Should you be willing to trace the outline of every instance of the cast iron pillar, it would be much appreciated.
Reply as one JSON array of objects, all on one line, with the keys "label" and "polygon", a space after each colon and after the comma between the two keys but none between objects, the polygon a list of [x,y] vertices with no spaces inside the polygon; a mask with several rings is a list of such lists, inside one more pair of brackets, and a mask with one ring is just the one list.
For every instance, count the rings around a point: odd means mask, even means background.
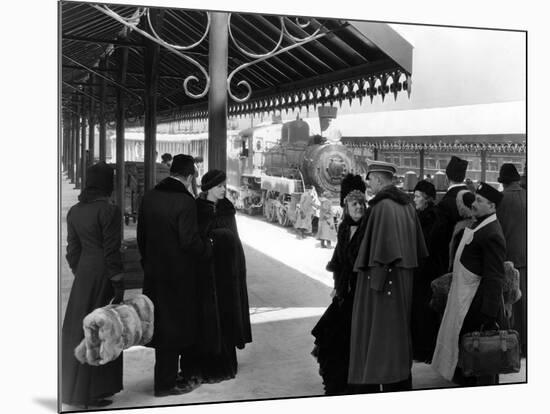
[{"label": "cast iron pillar", "polygon": [[[145,84],[144,99],[144,186],[145,191],[153,188],[156,184],[156,160],[157,156],[156,143],[156,137],[157,123],[156,119],[157,103],[157,94],[159,74],[159,69],[160,47],[157,43],[145,38],[144,63]],[[164,14],[164,10],[150,9],[151,20],[158,34],[162,29],[162,21]]]},{"label": "cast iron pillar", "polygon": [[209,66],[210,86],[208,94],[209,110],[208,128],[209,134],[208,144],[209,148],[208,155],[208,165],[209,169],[218,169],[226,172],[227,128],[227,76],[228,54],[228,13],[218,12],[211,12],[211,24],[209,34]]}]

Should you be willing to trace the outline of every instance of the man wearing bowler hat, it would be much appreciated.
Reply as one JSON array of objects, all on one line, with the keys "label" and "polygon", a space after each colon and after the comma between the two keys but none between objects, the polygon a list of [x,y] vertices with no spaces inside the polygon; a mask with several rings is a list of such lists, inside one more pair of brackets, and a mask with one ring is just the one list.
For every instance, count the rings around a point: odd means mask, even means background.
[{"label": "man wearing bowler hat", "polygon": [[370,392],[408,390],[412,388],[411,368],[412,364],[412,344],[410,328],[414,269],[419,266],[420,260],[428,255],[419,220],[414,207],[407,195],[392,184],[392,179],[397,170],[394,164],[375,161],[369,165],[367,172],[367,182],[375,195],[368,203],[369,207],[366,219],[365,230],[354,266],[357,276],[357,280],[352,313],[350,360],[348,380],[352,392]]},{"label": "man wearing bowler hat", "polygon": [[198,386],[200,382],[190,380],[185,382],[178,379],[178,365],[182,367],[180,358],[192,358],[198,345],[200,334],[201,307],[197,300],[199,287],[198,260],[205,260],[212,256],[212,247],[209,240],[203,240],[199,233],[195,199],[190,191],[195,172],[194,158],[188,155],[179,154],[173,157],[170,169],[170,175],[143,196],[138,215],[137,240],[144,271],[143,293],[151,299],[154,305],[154,334],[150,346],[155,347],[154,390],[157,397],[182,394],[190,391]]},{"label": "man wearing bowler hat", "polygon": [[502,199],[502,193],[486,183],[480,183],[472,207],[472,211],[476,221],[465,230],[455,256],[452,282],[444,314],[437,337],[436,346],[431,366],[445,378],[466,386],[498,384],[498,376],[464,377],[460,369],[457,365],[459,352],[459,336],[468,332],[479,331],[482,326],[493,330],[496,322],[503,328],[505,319],[502,294],[506,245],[502,230],[496,215],[496,210]]},{"label": "man wearing bowler hat", "polygon": [[526,191],[521,187],[520,182],[521,178],[515,166],[510,163],[505,163],[501,167],[498,180],[503,186],[502,199],[496,211],[498,220],[501,225],[506,242],[506,260],[514,263],[514,267],[520,272],[520,288],[522,296],[513,306],[512,316],[513,320],[513,327],[520,335],[522,351],[523,355],[526,355],[526,321],[527,291],[526,287],[527,267],[527,196]]},{"label": "man wearing bowler hat", "polygon": [[456,156],[452,156],[446,168],[446,174],[449,185],[446,193],[437,204],[438,222],[434,235],[435,244],[438,248],[433,253],[433,258],[437,270],[440,275],[446,273],[449,269],[449,244],[451,240],[455,224],[461,219],[456,202],[457,194],[463,190],[469,190],[464,182],[468,161],[462,159]]}]

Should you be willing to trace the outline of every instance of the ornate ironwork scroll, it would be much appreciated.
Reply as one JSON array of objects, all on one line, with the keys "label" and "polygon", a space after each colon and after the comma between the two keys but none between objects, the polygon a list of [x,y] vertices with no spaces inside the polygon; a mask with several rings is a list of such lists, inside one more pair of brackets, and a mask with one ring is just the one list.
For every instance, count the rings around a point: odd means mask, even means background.
[{"label": "ornate ironwork scroll", "polygon": [[192,64],[200,70],[204,77],[206,82],[203,90],[199,93],[195,94],[190,91],[188,86],[190,81],[199,82],[199,80],[195,75],[190,75],[185,78],[183,84],[183,88],[187,96],[197,99],[204,97],[208,92],[210,85],[210,78],[206,69],[194,59],[184,54],[179,50],[188,50],[193,48],[200,44],[205,39],[209,29],[210,23],[210,15],[207,11],[207,26],[205,31],[200,40],[191,45],[173,45],[160,38],[154,29],[150,17],[149,10],[147,7],[141,15],[146,14],[149,26],[153,35],[152,35],[138,27],[139,19],[126,19],[104,5],[91,5],[96,9],[121,23],[125,26],[139,33],[143,36],[165,48]]}]

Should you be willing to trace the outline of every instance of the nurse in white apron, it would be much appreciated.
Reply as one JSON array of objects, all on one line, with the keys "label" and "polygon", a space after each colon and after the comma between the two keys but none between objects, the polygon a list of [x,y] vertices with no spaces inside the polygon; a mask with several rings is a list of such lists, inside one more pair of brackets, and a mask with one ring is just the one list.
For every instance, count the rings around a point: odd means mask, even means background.
[{"label": "nurse in white apron", "polygon": [[460,260],[464,247],[472,241],[475,233],[488,224],[496,220],[496,215],[492,214],[484,220],[474,229],[466,228],[456,253],[453,266],[453,276],[446,306],[436,341],[436,346],[431,364],[434,369],[447,380],[452,381],[458,361],[459,349],[459,337],[462,326],[476,292],[480,283],[481,277],[471,272],[463,266]]}]

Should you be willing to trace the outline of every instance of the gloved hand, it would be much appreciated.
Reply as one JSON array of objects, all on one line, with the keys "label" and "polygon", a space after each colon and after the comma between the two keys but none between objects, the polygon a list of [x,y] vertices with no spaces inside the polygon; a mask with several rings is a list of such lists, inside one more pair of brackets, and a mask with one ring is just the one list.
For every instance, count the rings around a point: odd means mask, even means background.
[{"label": "gloved hand", "polygon": [[114,292],[114,298],[112,302],[113,304],[117,304],[122,302],[124,299],[124,286],[123,275],[124,274],[120,273],[114,276],[110,279]]}]

